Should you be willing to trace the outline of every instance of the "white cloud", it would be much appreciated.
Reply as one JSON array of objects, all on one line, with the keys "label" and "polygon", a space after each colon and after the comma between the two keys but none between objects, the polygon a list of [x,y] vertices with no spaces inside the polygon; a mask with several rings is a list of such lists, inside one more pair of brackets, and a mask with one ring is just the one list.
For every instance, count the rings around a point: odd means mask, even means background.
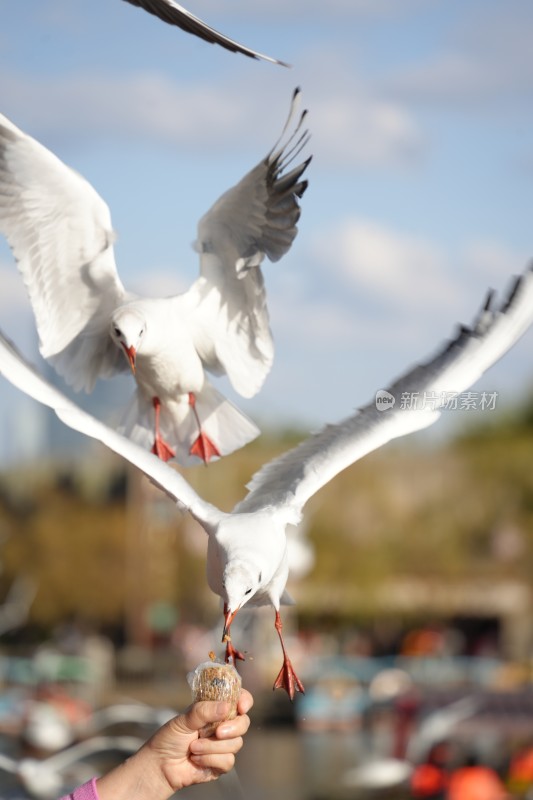
[{"label": "white cloud", "polygon": [[[45,138],[52,150],[56,139],[147,140],[175,148],[188,147],[212,153],[242,150],[243,144],[257,142],[257,130],[271,127],[274,137],[280,132],[289,104],[290,94],[286,95],[286,106],[267,79],[252,92],[236,90],[235,86],[217,86],[215,82],[181,83],[158,72],[139,71],[126,74],[89,72],[42,78],[18,74],[4,75],[3,103],[13,121],[39,139]],[[324,72],[316,82],[316,63],[329,63],[328,74],[340,68],[348,75],[349,70],[340,57],[332,64],[329,54],[314,50],[306,55],[304,69],[310,89],[303,92],[303,103],[310,111],[308,122],[313,138],[313,148],[322,165],[332,164],[353,167],[397,166],[410,163],[424,152],[424,139],[414,119],[401,104],[373,95],[358,81],[351,76],[341,86],[337,80],[334,88]]]},{"label": "white cloud", "polygon": [[359,340],[364,336],[366,328],[365,321],[358,317],[355,307],[351,312],[335,303],[328,301],[319,301],[303,297],[273,296],[268,299],[271,310],[271,320],[275,341],[285,341],[283,347],[287,347],[286,342],[290,342],[292,346],[312,345],[312,354],[316,352],[317,346],[329,352],[332,347],[351,341]]},{"label": "white cloud", "polygon": [[374,221],[353,217],[344,221],[317,237],[315,250],[318,257],[331,269],[332,262],[337,265],[337,274],[356,291],[378,299],[382,302],[393,307],[401,306],[410,310],[417,308],[427,311],[451,304],[457,298],[458,290],[447,269],[445,257],[436,245],[426,240],[394,231]]},{"label": "white cloud", "polygon": [[424,149],[424,139],[412,116],[400,104],[369,95],[361,89],[355,91],[352,85],[341,93],[324,92],[323,96],[315,97],[312,108],[312,119],[313,139],[320,151],[321,157],[330,162],[347,166],[369,167],[398,166],[418,160]]},{"label": "white cloud", "polygon": [[439,58],[430,63],[423,63],[414,68],[401,72],[386,82],[386,87],[400,96],[411,100],[434,104],[460,105],[477,109],[483,106],[505,103],[525,95],[530,96],[533,90],[533,81],[530,77],[532,73],[533,60],[526,66],[520,58],[510,59],[502,70],[501,63],[493,63],[488,54],[456,53],[443,53]]},{"label": "white cloud", "polygon": [[513,276],[523,272],[527,259],[502,242],[483,240],[461,242],[455,252],[448,251],[444,245],[416,236],[403,234],[374,220],[350,218],[315,236],[308,256],[323,272],[328,284],[328,296],[325,302],[317,302],[317,308],[303,301],[297,307],[297,327],[306,331],[311,343],[322,335],[327,345],[361,354],[366,349],[366,359],[375,353],[380,363],[387,364],[393,353],[407,353],[406,363],[419,359],[450,337],[458,323],[469,324],[484,300],[487,291],[493,287],[499,300],[506,296]]},{"label": "white cloud", "polygon": [[[187,143],[201,146],[207,142],[211,145],[231,141],[236,130],[246,125],[246,104],[230,91],[222,92],[209,85],[180,84],[158,73],[144,72],[122,75],[95,72],[41,79],[12,74],[5,83],[4,104],[24,119],[26,126],[60,136],[117,138],[124,140],[149,138],[177,146]],[[32,130],[34,136],[40,135]]]},{"label": "white cloud", "polygon": [[530,253],[522,253],[500,242],[485,240],[476,240],[467,244],[464,249],[464,261],[467,272],[478,276],[481,275],[489,281],[496,281],[500,283],[515,274],[521,273],[530,257]]},{"label": "white cloud", "polygon": [[499,107],[503,103],[522,101],[533,93],[533,50],[531,46],[531,27],[533,23],[533,12],[522,2],[511,1],[503,5],[497,5],[482,11],[469,11],[465,5],[465,12],[456,18],[456,27],[451,29],[440,52],[433,54],[429,60],[419,61],[415,66],[398,70],[385,81],[385,88],[407,99],[432,104],[458,105],[462,108]]}]

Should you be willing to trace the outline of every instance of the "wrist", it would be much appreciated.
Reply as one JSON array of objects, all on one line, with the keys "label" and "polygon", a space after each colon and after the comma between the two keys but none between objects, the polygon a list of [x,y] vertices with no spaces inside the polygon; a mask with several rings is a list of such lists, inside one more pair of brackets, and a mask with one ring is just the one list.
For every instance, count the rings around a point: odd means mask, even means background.
[{"label": "wrist", "polygon": [[166,777],[159,756],[150,747],[150,743],[146,743],[140,750],[114,769],[96,781],[99,800],[168,800],[180,787],[172,787]]}]

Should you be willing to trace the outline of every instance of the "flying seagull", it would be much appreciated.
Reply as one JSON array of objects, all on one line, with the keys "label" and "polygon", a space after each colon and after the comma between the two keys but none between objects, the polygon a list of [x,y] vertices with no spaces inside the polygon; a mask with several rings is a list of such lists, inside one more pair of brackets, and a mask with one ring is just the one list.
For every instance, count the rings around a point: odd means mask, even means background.
[{"label": "flying seagull", "polygon": [[184,294],[165,298],[142,298],[124,289],[116,268],[113,247],[114,238],[109,208],[88,182],[0,114],[0,232],[7,236],[31,300],[40,340],[40,352],[75,390],[91,391],[99,377],[110,377],[130,368],[136,379],[136,392],[122,420],[121,431],[165,460],[175,458],[183,465],[228,454],[257,436],[259,428],[209,383],[205,371],[227,375],[235,391],[247,399],[258,392],[273,363],[273,348],[261,264],[265,256],[276,262],[288,252],[296,236],[300,209],[299,201],[308,185],[302,176],[311,158],[289,168],[310,139],[304,124],[307,112],[298,113],[300,90],[296,88],[282,135],[272,150],[240,182],[223,194],[199,221],[195,246],[199,256],[200,276]]},{"label": "flying seagull", "polygon": [[[249,493],[230,513],[225,513],[201,498],[178,471],[80,409],[42,378],[4,337],[0,337],[0,373],[20,389],[52,409],[66,425],[98,440],[136,466],[177,503],[178,507],[189,512],[208,534],[207,577],[211,590],[222,598],[224,605],[224,639],[227,643],[225,659],[234,661],[242,655],[231,644],[230,627],[235,616],[244,605],[271,605],[275,610],[275,625],[283,652],[283,663],[273,688],[285,687],[291,698],[304,688],[292,666],[283,642],[280,604],[291,601],[285,589],[288,574],[286,527],[299,522],[306,502],[323,486],[349,465],[393,439],[427,427],[436,421],[449,399],[468,388],[517,341],[533,322],[533,270],[529,268],[515,280],[507,298],[497,307],[491,292],[471,327],[461,327],[455,337],[429,359],[406,372],[386,390],[394,401],[384,405],[377,400],[383,394],[379,391],[372,401],[341,422],[328,426],[259,470],[248,485]],[[402,397],[427,397],[431,402],[418,404],[401,403]]]},{"label": "flying seagull", "polygon": [[178,27],[212,44],[217,44],[230,51],[240,53],[255,59],[261,59],[284,66],[290,66],[284,62],[260,53],[240,44],[212,28],[173,0],[125,0],[131,4],[141,8],[167,23]]}]

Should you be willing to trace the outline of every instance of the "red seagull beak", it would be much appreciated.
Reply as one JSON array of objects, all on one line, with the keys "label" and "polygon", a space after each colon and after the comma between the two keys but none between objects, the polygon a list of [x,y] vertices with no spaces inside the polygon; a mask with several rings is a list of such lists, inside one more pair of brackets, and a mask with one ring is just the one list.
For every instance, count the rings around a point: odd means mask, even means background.
[{"label": "red seagull beak", "polygon": [[134,346],[126,347],[126,345],[122,343],[123,348],[127,357],[129,364],[133,374],[135,375],[136,371],[136,351]]},{"label": "red seagull beak", "polygon": [[229,629],[235,617],[238,612],[239,608],[234,611],[228,611],[225,616],[225,620],[223,632],[223,642],[225,637],[229,634]]}]

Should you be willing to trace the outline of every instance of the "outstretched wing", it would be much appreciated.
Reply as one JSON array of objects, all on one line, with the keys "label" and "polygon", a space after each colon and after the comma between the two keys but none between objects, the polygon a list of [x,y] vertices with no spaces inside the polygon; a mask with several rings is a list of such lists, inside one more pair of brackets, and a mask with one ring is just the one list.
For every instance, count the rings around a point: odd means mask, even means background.
[{"label": "outstretched wing", "polygon": [[172,498],[182,510],[187,510],[198,520],[208,526],[210,520],[217,520],[221,514],[215,507],[203,501],[185,479],[174,469],[158,458],[110,428],[80,408],[49,383],[23,358],[14,345],[0,331],[0,373],[15,386],[39,402],[51,408],[66,425],[100,442],[127,460],[142,471],[152,482]]},{"label": "outstretched wing", "polygon": [[298,88],[293,95],[290,112],[282,134],[272,151],[235,186],[223,194],[199,222],[196,246],[200,254],[200,277],[188,293],[197,305],[196,315],[199,325],[198,350],[211,370],[226,372],[235,390],[245,397],[251,397],[258,391],[270,369],[273,358],[273,345],[269,324],[265,289],[260,266],[265,255],[272,261],[277,261],[288,252],[297,234],[297,224],[300,214],[299,200],[307,188],[307,181],[301,178],[311,158],[284,172],[309,141],[309,133],[303,127],[307,112],[301,113],[292,131],[291,126],[296,115],[300,92]]},{"label": "outstretched wing", "polygon": [[[393,439],[429,426],[439,418],[441,409],[460,393],[475,383],[525,332],[533,322],[533,271],[530,267],[521,277],[516,278],[507,299],[497,308],[493,308],[493,293],[489,293],[487,301],[471,327],[461,327],[457,335],[429,361],[415,367],[397,380],[385,391],[378,392],[374,400],[341,423],[328,426],[292,450],[266,465],[254,475],[248,487],[250,492],[236,508],[236,512],[250,512],[270,505],[284,507],[292,521],[297,521],[305,502],[338,473],[367,454]],[[410,403],[418,397],[419,403]]]},{"label": "outstretched wing", "polygon": [[[138,737],[127,735],[98,735],[74,744],[63,750],[54,753],[46,758],[31,765],[34,771],[34,775],[39,775],[39,769],[44,775],[59,773],[87,757],[99,753],[108,753],[112,751],[120,751],[131,754],[137,751],[144,741]],[[21,773],[24,775],[24,768]]]},{"label": "outstretched wing", "polygon": [[240,44],[212,28],[173,0],[125,0],[133,5],[142,8],[165,22],[178,27],[212,44],[217,44],[230,51],[240,53],[255,59],[261,59],[284,66],[290,66],[284,62],[260,53]]},{"label": "outstretched wing", "polygon": [[112,311],[126,296],[117,273],[114,259],[112,226],[108,207],[89,183],[34,139],[22,132],[4,116],[0,114],[0,230],[8,239],[30,297],[40,339],[40,351],[75,388],[91,388],[99,374],[106,375],[128,367],[108,335],[109,318]]}]

